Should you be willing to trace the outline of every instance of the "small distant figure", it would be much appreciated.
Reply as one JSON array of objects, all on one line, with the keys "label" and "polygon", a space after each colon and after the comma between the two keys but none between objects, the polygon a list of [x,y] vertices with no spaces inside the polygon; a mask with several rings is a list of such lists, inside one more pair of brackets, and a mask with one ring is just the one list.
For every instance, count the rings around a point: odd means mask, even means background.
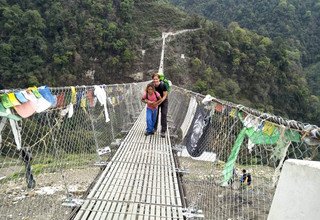
[{"label": "small distant figure", "polygon": [[232,185],[237,178],[238,175],[236,169],[234,168],[232,172],[232,177],[229,179],[228,184],[229,185],[231,185],[232,187]]},{"label": "small distant figure", "polygon": [[248,172],[244,169],[242,171],[242,175],[240,179],[241,186],[242,185],[250,186],[252,182],[252,178],[250,173],[246,173]]},{"label": "small distant figure", "polygon": [[161,100],[161,97],[159,93],[155,91],[155,87],[153,83],[149,83],[146,88],[144,93],[141,99],[141,101],[147,104],[146,113],[146,120],[147,126],[145,134],[146,136],[155,134],[154,133],[155,129],[156,118],[157,119],[158,106]]}]

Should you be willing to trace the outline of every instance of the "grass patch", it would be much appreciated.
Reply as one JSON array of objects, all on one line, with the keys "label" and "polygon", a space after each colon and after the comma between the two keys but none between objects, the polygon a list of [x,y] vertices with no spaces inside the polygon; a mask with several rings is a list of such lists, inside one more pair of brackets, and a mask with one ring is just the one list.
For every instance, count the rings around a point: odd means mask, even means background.
[{"label": "grass patch", "polygon": [[[31,161],[31,166],[32,174],[35,176],[46,172],[51,173],[59,171],[68,168],[68,169],[73,168],[77,168],[87,166],[92,164],[98,159],[96,154],[68,154],[59,158],[55,158],[51,155],[39,155]],[[26,172],[25,167],[25,163],[21,159],[5,158],[5,160],[2,156],[1,165],[1,169],[7,169],[11,172],[4,179],[0,180],[0,183],[4,183],[9,181],[13,181],[17,180],[21,178],[25,178]]]}]

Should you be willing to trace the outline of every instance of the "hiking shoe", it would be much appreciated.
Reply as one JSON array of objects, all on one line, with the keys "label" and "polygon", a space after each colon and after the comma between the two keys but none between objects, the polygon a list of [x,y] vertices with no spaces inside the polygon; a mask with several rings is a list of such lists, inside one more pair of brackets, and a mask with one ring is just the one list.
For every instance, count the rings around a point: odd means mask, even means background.
[{"label": "hiking shoe", "polygon": [[153,132],[147,132],[147,130],[144,134],[146,135],[144,136],[152,135],[155,133]]},{"label": "hiking shoe", "polygon": [[165,138],[165,132],[161,132],[161,134],[160,134],[162,138]]}]

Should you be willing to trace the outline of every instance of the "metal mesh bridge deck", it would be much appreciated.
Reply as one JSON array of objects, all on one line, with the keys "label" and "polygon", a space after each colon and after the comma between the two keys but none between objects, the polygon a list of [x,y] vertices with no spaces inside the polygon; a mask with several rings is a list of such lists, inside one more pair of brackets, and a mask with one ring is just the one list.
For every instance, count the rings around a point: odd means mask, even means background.
[{"label": "metal mesh bridge deck", "polygon": [[76,220],[81,219],[183,219],[182,211],[182,207],[174,161],[170,140],[167,133],[165,138],[161,138],[159,132],[151,136],[145,136],[144,133],[146,124],[145,119],[145,110],[143,110],[135,123],[125,138],[114,156],[102,173],[81,207],[75,218]]},{"label": "metal mesh bridge deck", "polygon": [[[320,129],[316,126],[289,120],[215,98],[202,95],[173,85],[170,94],[168,110],[168,124],[172,143],[168,136],[162,139],[158,132],[153,136],[145,137],[145,106],[138,97],[143,92],[147,82],[93,86],[61,87],[50,89],[57,100],[56,106],[41,112],[35,112],[29,117],[15,120],[18,113],[12,106],[1,113],[0,120],[0,219],[33,219],[38,220],[49,219],[53,220],[70,219],[164,219],[267,219],[284,162],[288,159],[293,159],[319,161],[320,156],[319,151]],[[240,182],[244,169],[252,175],[251,185],[246,185]],[[102,89],[106,93],[105,100],[99,101],[94,92]],[[1,90],[0,95],[8,96],[16,91]],[[104,165],[103,169],[92,165]],[[128,135],[123,137],[124,131]]]}]

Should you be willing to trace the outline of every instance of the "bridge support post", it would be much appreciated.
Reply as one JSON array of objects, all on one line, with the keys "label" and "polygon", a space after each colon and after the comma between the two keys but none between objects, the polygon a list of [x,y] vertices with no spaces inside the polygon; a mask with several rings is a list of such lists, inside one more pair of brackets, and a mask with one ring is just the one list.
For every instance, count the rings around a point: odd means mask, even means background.
[{"label": "bridge support post", "polygon": [[320,213],[320,204],[319,200],[320,194],[320,162],[291,159],[288,159],[284,164],[273,200],[268,218],[268,220],[279,220],[288,219],[292,220],[311,219],[319,219]]}]

